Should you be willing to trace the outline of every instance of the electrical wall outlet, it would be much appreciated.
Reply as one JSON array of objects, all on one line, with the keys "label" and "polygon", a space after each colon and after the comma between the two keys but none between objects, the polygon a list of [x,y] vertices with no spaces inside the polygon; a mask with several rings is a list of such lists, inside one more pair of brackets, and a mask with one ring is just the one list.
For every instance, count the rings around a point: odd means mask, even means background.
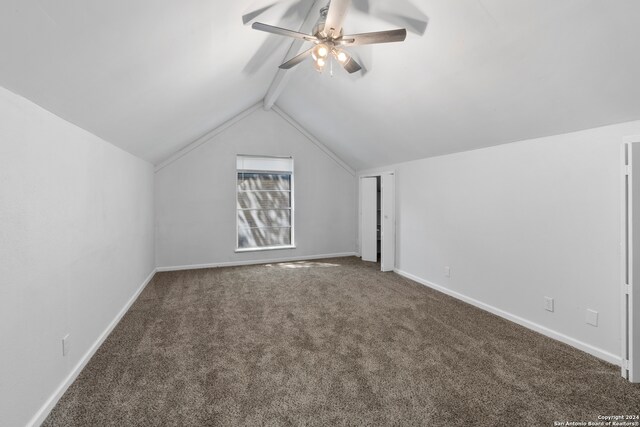
[{"label": "electrical wall outlet", "polygon": [[550,312],[554,312],[554,299],[549,297],[544,297],[545,302],[544,303],[545,310],[549,311]]},{"label": "electrical wall outlet", "polygon": [[588,309],[586,311],[586,323],[593,326],[597,327],[598,325],[598,312],[594,310]]},{"label": "electrical wall outlet", "polygon": [[444,273],[445,277],[450,278],[451,276],[451,268],[449,266],[445,266],[444,271]]},{"label": "electrical wall outlet", "polygon": [[69,354],[71,342],[70,341],[70,334],[68,334],[64,336],[62,340],[62,354],[63,356],[67,356]]}]

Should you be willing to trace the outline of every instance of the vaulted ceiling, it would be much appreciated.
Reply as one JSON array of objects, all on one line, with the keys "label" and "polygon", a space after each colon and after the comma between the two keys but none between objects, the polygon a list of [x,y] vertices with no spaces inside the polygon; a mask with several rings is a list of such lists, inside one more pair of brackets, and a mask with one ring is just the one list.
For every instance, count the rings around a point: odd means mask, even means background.
[{"label": "vaulted ceiling", "polygon": [[[430,20],[425,33],[412,31],[404,43],[352,48],[368,71],[364,74],[348,75],[339,69],[319,75],[307,61],[294,69],[276,104],[353,167],[359,169],[638,119],[640,115],[640,24],[640,3],[636,0],[413,0],[369,0],[371,11],[387,10],[387,15],[351,10],[344,24],[346,33],[382,30],[397,27],[392,8]],[[241,15],[260,5],[253,0],[226,2],[210,0],[1,0],[0,11],[0,85],[27,98],[67,120],[155,164],[264,98],[291,43],[288,39],[251,30],[242,24]],[[288,0],[260,15],[261,22],[299,29],[314,1]]]}]

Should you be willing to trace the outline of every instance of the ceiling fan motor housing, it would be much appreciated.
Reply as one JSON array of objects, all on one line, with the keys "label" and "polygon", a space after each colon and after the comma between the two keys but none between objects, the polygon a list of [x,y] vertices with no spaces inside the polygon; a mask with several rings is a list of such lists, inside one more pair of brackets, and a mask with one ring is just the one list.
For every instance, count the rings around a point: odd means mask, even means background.
[{"label": "ceiling fan motor housing", "polygon": [[320,17],[318,21],[313,30],[313,34],[320,39],[325,43],[334,39],[339,39],[343,34],[342,28],[338,34],[327,34],[326,29],[326,22],[330,5],[330,1],[326,6],[320,9]]},{"label": "ceiling fan motor housing", "polygon": [[287,29],[256,22],[252,23],[252,28],[286,37],[290,37],[305,41],[314,43],[315,45],[280,65],[280,69],[289,69],[299,64],[307,57],[311,56],[314,60],[314,65],[321,73],[326,64],[330,63],[332,57],[336,59],[348,73],[353,73],[363,69],[342,47],[371,44],[397,42],[404,41],[406,37],[406,29],[401,29],[366,33],[343,36],[343,22],[350,0],[332,0],[324,7],[320,9],[320,16],[311,35]]},{"label": "ceiling fan motor housing", "polygon": [[328,12],[329,8],[329,4],[326,4],[328,5],[320,9],[320,16],[314,28],[313,33],[316,37],[321,38],[322,38],[326,37],[326,33],[324,33],[325,25]]}]

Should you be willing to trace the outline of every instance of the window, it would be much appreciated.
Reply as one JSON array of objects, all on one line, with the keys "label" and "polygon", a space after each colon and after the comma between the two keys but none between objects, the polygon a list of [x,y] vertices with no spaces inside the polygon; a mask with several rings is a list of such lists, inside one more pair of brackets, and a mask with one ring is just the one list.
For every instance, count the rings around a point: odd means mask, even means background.
[{"label": "window", "polygon": [[289,248],[294,247],[293,234],[293,162],[292,158],[242,156],[238,155],[237,160],[237,250],[242,251]]}]

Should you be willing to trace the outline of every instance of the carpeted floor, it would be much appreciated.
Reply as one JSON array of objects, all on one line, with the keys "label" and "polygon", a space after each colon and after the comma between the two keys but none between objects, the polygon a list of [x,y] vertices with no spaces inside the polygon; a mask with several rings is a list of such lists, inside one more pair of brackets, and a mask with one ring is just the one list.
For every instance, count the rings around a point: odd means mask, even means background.
[{"label": "carpeted floor", "polygon": [[629,384],[620,377],[619,368],[399,276],[377,271],[377,266],[352,257],[319,261],[201,270],[157,274],[45,421],[44,426],[130,426],[307,425],[552,426],[554,421],[597,421],[597,415],[640,414],[640,386]]}]

